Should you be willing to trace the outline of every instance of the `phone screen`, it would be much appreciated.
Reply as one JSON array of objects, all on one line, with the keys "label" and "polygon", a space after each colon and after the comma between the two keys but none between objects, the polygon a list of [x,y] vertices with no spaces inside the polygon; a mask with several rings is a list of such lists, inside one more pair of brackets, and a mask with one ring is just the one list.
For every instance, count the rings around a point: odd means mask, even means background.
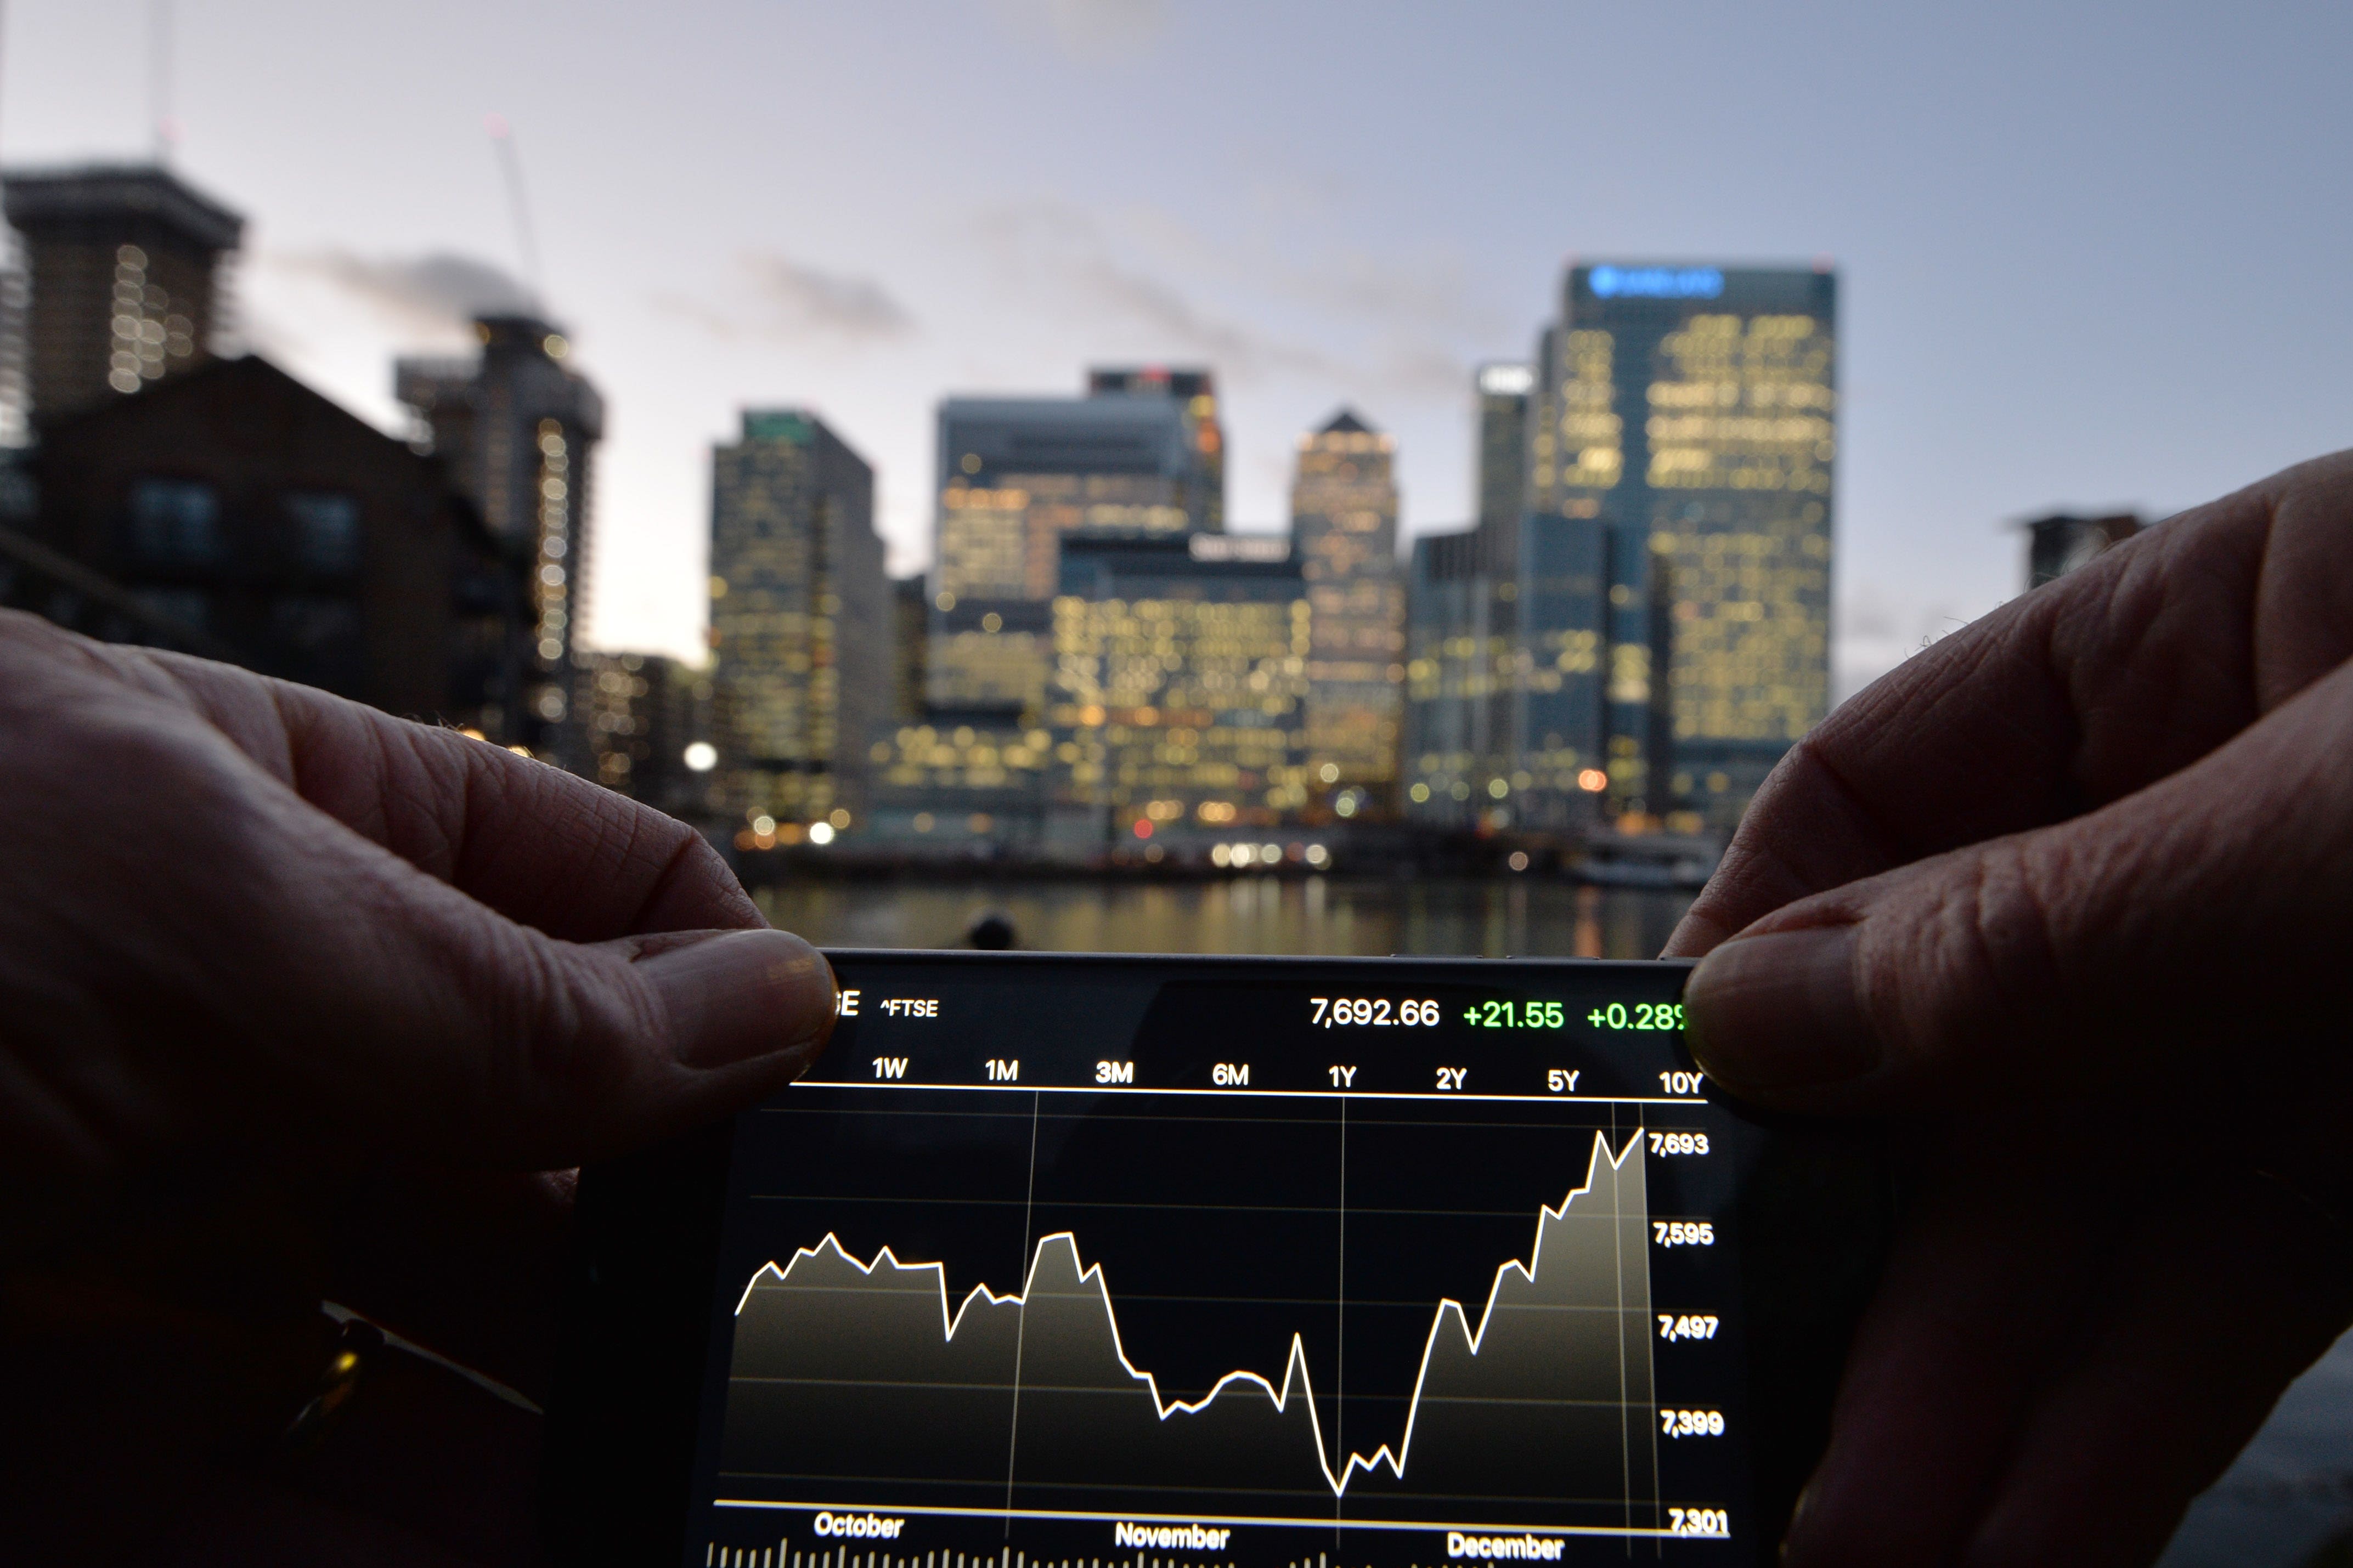
[{"label": "phone screen", "polygon": [[[1681,1048],[1680,964],[1079,959],[834,954],[842,999],[833,1043],[807,1078],[736,1121],[724,1160],[681,1562],[775,1568],[1033,1568],[1039,1564],[1753,1562],[1788,1502],[1760,1492],[1759,1445],[1791,1420],[1756,1368],[1759,1262],[1743,1227],[1788,1232],[1786,1195],[1755,1202],[1774,1136],[1728,1110]],[[1764,1291],[1766,1318],[1791,1315],[1786,1281]],[[1826,1300],[1817,1280],[1796,1292],[1799,1315]]]}]

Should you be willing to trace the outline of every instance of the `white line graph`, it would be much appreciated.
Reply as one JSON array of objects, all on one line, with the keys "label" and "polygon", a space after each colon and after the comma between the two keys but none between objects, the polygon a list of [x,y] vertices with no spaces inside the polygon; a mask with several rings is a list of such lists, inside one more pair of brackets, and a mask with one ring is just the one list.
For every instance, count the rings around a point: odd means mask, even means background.
[{"label": "white line graph", "polygon": [[[1644,1131],[1638,1127],[1620,1152],[1612,1152],[1609,1133],[1596,1132],[1585,1181],[1556,1205],[1540,1205],[1535,1237],[1525,1262],[1512,1258],[1498,1266],[1476,1330],[1472,1327],[1462,1302],[1441,1297],[1424,1344],[1403,1431],[1394,1447],[1384,1442],[1368,1455],[1350,1452],[1335,1472],[1325,1447],[1302,1335],[1293,1333],[1281,1388],[1253,1371],[1227,1373],[1198,1401],[1165,1399],[1152,1373],[1134,1366],[1121,1342],[1117,1315],[1100,1263],[1080,1266],[1075,1232],[1062,1230],[1039,1238],[1021,1293],[1001,1295],[977,1284],[950,1313],[944,1263],[902,1263],[886,1245],[867,1263],[849,1256],[830,1231],[813,1247],[799,1248],[782,1268],[773,1259],[755,1271],[736,1303],[739,1317],[765,1279],[788,1286],[803,1260],[829,1267],[843,1263],[870,1279],[886,1266],[898,1276],[930,1273],[938,1301],[943,1342],[951,1345],[976,1300],[989,1306],[1025,1305],[1050,1247],[1068,1249],[1071,1272],[1092,1291],[1110,1324],[1113,1348],[1126,1374],[1151,1394],[1160,1421],[1201,1413],[1230,1387],[1248,1384],[1269,1397],[1278,1415],[1288,1411],[1293,1397],[1304,1397],[1324,1477],[1335,1498],[1345,1497],[1353,1479],[1385,1468],[1400,1482],[1405,1475],[1432,1356],[1451,1322],[1464,1350],[1475,1359],[1484,1342],[1504,1285],[1514,1276],[1532,1288],[1541,1273],[1547,1225],[1567,1219],[1578,1198],[1590,1194],[1606,1159],[1616,1192],[1615,1175],[1630,1159],[1640,1160]],[[1613,1208],[1610,1218],[1625,1218]]]}]

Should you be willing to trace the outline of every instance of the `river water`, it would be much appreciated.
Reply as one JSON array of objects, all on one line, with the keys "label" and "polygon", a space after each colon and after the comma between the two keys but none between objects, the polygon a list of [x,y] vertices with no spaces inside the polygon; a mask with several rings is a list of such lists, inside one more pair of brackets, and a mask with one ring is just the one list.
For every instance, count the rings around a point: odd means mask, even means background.
[{"label": "river water", "polygon": [[1010,921],[1018,946],[1033,951],[1357,955],[1656,957],[1690,900],[1688,894],[1582,888],[1546,879],[1373,880],[1245,877],[1211,881],[1010,881],[1003,883],[829,882],[761,889],[756,895],[772,922],[825,946],[913,947],[960,945],[976,920],[992,912]]},{"label": "river water", "polygon": [[[1655,957],[1690,900],[1687,894],[1575,887],[1544,879],[1376,880],[1248,878],[1206,882],[1033,881],[982,882],[835,881],[760,889],[755,896],[772,922],[826,946],[934,947],[961,945],[976,920],[992,913],[1010,921],[1016,945],[1031,951],[1367,955]],[[2233,1468],[2194,1505],[2160,1568],[2303,1568],[2331,1535],[2353,1527],[2353,1335],[2292,1388]],[[2353,1564],[2351,1553],[2326,1559],[2331,1568]]]}]

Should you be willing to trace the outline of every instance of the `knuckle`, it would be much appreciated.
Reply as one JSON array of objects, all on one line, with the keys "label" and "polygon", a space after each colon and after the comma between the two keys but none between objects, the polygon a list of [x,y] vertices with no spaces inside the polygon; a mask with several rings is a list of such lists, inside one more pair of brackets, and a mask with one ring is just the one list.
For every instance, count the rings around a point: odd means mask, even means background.
[{"label": "knuckle", "polygon": [[1896,953],[1897,1015],[1904,1033],[1916,1039],[1948,1042],[1957,1034],[1992,1040],[2011,1039],[2063,986],[2063,927],[2071,898],[2072,870],[2064,850],[2012,838],[1957,854],[1945,875],[1930,879],[1903,926],[1905,935]]},{"label": "knuckle", "polygon": [[607,955],[525,932],[524,955],[516,966],[522,995],[514,1038],[518,1047],[507,1058],[517,1081],[510,1084],[508,1103],[553,1112],[610,1103],[628,1088],[639,1058],[634,1044],[649,1037],[658,1025],[648,997]]}]

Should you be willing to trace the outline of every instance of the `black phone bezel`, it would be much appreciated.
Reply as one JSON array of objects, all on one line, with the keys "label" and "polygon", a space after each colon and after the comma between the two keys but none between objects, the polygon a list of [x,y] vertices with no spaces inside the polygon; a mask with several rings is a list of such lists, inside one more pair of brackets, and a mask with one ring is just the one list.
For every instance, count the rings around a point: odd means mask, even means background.
[{"label": "black phone bezel", "polygon": [[[648,1150],[583,1169],[575,1197],[575,1233],[543,1464],[542,1531],[553,1560],[590,1564],[674,1564],[686,1539],[698,1427],[705,1415],[703,1382],[734,1118]],[[1746,1323],[1757,1565],[1772,1564],[1797,1500],[1828,1441],[1831,1409],[1852,1337],[1893,1240],[1902,1205],[1893,1162],[1877,1128],[1778,1116],[1724,1100],[1720,1109],[1769,1134],[1764,1160],[1741,1194],[1740,1305]],[[827,954],[842,962],[1002,966],[1147,964],[1190,972],[1303,965],[1445,971],[1690,967],[1673,961],[1102,954],[843,949]]]}]

